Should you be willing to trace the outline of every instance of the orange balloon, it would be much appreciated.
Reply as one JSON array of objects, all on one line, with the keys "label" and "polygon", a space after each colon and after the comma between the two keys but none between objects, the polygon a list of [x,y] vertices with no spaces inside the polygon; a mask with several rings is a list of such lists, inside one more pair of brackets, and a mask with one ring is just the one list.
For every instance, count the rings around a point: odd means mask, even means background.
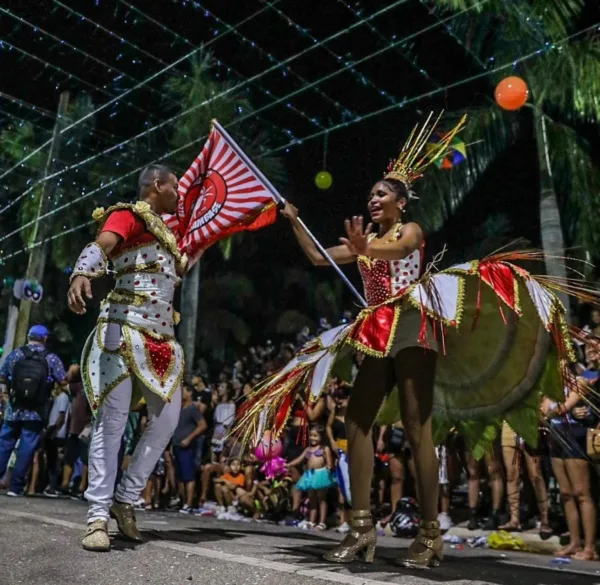
[{"label": "orange balloon", "polygon": [[528,98],[529,92],[527,84],[522,78],[515,76],[511,76],[502,80],[497,86],[495,90],[495,97],[496,101],[501,108],[511,111],[517,110],[525,104]]}]

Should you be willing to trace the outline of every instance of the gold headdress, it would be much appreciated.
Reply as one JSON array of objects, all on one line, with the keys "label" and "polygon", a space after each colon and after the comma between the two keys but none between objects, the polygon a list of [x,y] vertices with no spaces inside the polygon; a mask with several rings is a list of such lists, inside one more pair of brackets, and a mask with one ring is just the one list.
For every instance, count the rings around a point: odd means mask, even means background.
[{"label": "gold headdress", "polygon": [[394,179],[403,182],[409,193],[409,197],[415,197],[411,189],[414,182],[423,176],[425,169],[435,161],[446,154],[452,140],[456,135],[466,124],[467,117],[465,114],[456,126],[442,137],[433,147],[426,147],[431,136],[435,131],[443,113],[439,114],[432,124],[432,119],[434,115],[432,111],[420,130],[418,123],[414,128],[396,160],[391,162],[384,177],[386,179]]}]

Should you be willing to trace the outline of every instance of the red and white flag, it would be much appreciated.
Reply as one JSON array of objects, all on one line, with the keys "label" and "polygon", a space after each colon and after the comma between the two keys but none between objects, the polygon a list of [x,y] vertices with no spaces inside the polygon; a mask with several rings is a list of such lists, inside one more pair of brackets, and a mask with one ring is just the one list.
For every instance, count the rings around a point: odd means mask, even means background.
[{"label": "red and white flag", "polygon": [[213,121],[211,133],[201,152],[180,180],[178,187],[179,198],[177,214],[165,219],[166,223],[176,234],[180,240],[180,249],[188,254],[191,266],[210,245],[237,232],[247,230],[254,231],[271,224],[276,220],[278,193],[240,148],[217,122]]}]

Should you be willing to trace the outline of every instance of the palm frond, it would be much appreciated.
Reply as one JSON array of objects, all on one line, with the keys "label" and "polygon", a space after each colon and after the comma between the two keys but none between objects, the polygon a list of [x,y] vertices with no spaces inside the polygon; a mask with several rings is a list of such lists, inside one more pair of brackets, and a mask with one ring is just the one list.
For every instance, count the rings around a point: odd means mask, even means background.
[{"label": "palm frond", "polygon": [[519,131],[520,117],[510,116],[493,106],[492,107],[469,112],[468,125],[460,137],[467,145],[467,158],[465,162],[449,170],[439,170],[431,169],[417,186],[421,201],[415,207],[415,216],[427,232],[436,231],[449,218],[468,192],[472,189],[498,155],[514,142]]},{"label": "palm frond", "polygon": [[560,200],[562,224],[571,247],[582,247],[597,258],[600,247],[600,220],[597,213],[600,204],[600,165],[596,164],[589,146],[573,128],[559,123],[547,123],[554,184]]},{"label": "palm frond", "polygon": [[585,4],[585,0],[535,0],[531,1],[515,0],[508,2],[504,0],[434,0],[434,5],[458,12],[468,10],[476,15],[477,20],[483,14],[499,16],[500,21],[510,25],[513,30],[522,29],[536,30],[556,39],[564,36],[571,27],[573,21],[581,12]]},{"label": "palm frond", "polygon": [[595,122],[600,121],[600,40],[595,37],[565,45],[532,62],[527,69],[527,78],[536,102],[552,113],[557,112],[563,118]]}]

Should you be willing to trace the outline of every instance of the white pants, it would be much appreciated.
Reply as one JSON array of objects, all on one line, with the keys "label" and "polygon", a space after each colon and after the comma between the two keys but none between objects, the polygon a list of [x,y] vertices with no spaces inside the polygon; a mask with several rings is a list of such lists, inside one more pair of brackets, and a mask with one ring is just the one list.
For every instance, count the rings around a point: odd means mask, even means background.
[{"label": "white pants", "polygon": [[[181,410],[181,391],[174,392],[171,402],[167,403],[145,387],[143,393],[148,409],[148,424],[137,445],[128,467],[115,491],[115,485],[118,469],[118,458],[131,404],[132,394],[132,381],[128,378],[112,390],[105,400],[96,416],[89,452],[89,468],[88,487],[85,496],[90,504],[88,515],[88,523],[98,519],[108,520],[110,507],[114,496],[120,502],[130,504],[136,503],[158,461],[168,444],[178,423]],[[120,332],[115,331],[114,342],[118,347]],[[107,335],[106,344],[107,349],[113,349],[109,345]]]}]

